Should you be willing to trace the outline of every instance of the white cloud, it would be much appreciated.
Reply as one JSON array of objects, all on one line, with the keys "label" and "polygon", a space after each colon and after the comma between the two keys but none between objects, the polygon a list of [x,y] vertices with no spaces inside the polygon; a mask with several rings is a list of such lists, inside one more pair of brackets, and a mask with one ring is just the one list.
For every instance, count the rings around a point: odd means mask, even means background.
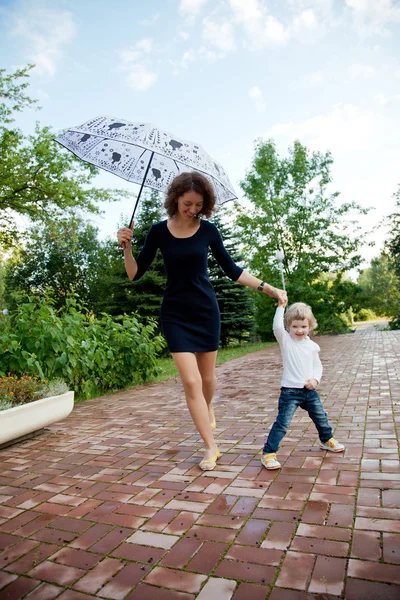
[{"label": "white cloud", "polygon": [[173,73],[176,77],[182,70],[188,70],[189,66],[189,63],[195,61],[196,57],[195,53],[191,48],[183,53],[182,57],[179,61],[175,61],[169,58],[169,62],[173,68]]},{"label": "white cloud", "polygon": [[288,31],[284,26],[277,18],[269,14],[265,5],[261,0],[246,0],[246,3],[242,0],[228,0],[233,16],[234,23],[242,27],[247,35],[250,45],[253,49],[260,48],[269,45],[281,45],[286,43],[290,37]]},{"label": "white cloud", "polygon": [[77,29],[72,13],[60,10],[47,8],[36,5],[33,7],[29,2],[20,2],[15,11],[9,14],[12,25],[11,34],[22,39],[22,46],[26,46],[27,56],[36,66],[36,72],[40,75],[53,76],[56,72],[58,62],[62,59],[64,47],[72,41],[76,35]]},{"label": "white cloud", "polygon": [[374,77],[378,74],[377,70],[373,67],[369,65],[358,63],[354,63],[348,66],[348,72],[351,79],[364,78],[369,79]]},{"label": "white cloud", "polygon": [[390,34],[389,25],[400,22],[400,6],[391,0],[345,0],[346,4],[352,11],[354,26],[357,32],[364,37],[371,35],[386,35]]},{"label": "white cloud", "polygon": [[235,47],[234,35],[232,25],[227,22],[218,23],[206,17],[203,21],[204,28],[203,31],[203,40],[223,53],[231,52]]},{"label": "white cloud", "polygon": [[137,41],[135,45],[129,48],[121,50],[119,54],[121,61],[121,69],[126,72],[126,81],[128,86],[139,92],[147,91],[157,80],[158,76],[152,69],[152,63],[150,55],[153,47],[153,42],[151,38],[144,38]]},{"label": "white cloud", "polygon": [[181,14],[190,19],[195,19],[201,11],[203,7],[209,0],[180,0],[179,6],[179,10]]},{"label": "white cloud", "polygon": [[262,112],[265,108],[265,104],[262,92],[258,86],[253,86],[249,91],[248,96],[249,94],[249,97],[252,101],[257,111]]},{"label": "white cloud", "polygon": [[182,30],[180,32],[179,30],[179,35],[183,40],[187,41],[190,37],[189,33],[186,32]]},{"label": "white cloud", "polygon": [[134,64],[130,68],[126,78],[129,87],[131,87],[137,91],[142,92],[148,90],[156,82],[157,78],[157,74],[151,71],[144,65]]},{"label": "white cloud", "polygon": [[317,71],[309,74],[308,79],[310,85],[313,86],[320,85],[324,80],[324,75],[321,71]]}]

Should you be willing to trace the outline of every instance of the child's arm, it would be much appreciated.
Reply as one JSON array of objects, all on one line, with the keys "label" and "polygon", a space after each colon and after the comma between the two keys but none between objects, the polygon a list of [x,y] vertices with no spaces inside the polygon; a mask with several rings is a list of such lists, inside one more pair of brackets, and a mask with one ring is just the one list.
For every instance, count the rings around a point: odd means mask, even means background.
[{"label": "child's arm", "polygon": [[319,357],[319,348],[314,354],[313,361],[313,377],[306,381],[305,386],[307,389],[312,390],[316,389],[317,386],[321,380],[323,369],[322,364]]},{"label": "child's arm", "polygon": [[278,306],[277,306],[273,322],[273,331],[278,343],[282,343],[285,335],[284,320],[284,310],[287,304],[287,300],[282,301],[278,300]]}]

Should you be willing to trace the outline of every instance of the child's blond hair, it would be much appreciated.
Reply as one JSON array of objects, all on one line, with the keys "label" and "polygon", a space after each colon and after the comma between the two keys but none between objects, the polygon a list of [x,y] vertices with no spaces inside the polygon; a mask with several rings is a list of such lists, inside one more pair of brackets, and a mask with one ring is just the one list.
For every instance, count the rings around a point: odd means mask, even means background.
[{"label": "child's blond hair", "polygon": [[300,302],[296,302],[288,307],[285,313],[284,318],[284,325],[286,330],[288,331],[291,324],[294,320],[302,320],[307,319],[309,324],[310,331],[315,330],[318,324],[313,314],[310,306],[304,303]]}]

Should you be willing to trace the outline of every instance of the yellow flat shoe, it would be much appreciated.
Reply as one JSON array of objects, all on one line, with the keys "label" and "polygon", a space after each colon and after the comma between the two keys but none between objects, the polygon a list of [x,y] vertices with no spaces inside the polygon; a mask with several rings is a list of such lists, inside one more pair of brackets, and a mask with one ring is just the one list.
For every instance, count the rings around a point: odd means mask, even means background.
[{"label": "yellow flat shoe", "polygon": [[199,467],[204,471],[209,471],[213,470],[216,466],[217,460],[221,457],[221,453],[219,451],[217,446],[215,455],[211,458],[207,459],[203,459],[199,464]]},{"label": "yellow flat shoe", "polygon": [[216,428],[216,421],[215,416],[213,420],[210,424],[212,429],[215,430]]}]

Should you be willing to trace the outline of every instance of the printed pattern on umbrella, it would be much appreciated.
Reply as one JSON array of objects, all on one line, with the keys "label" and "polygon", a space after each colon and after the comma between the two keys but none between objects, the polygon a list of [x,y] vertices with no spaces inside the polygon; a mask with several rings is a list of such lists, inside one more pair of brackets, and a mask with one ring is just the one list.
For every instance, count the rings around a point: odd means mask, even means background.
[{"label": "printed pattern on umbrella", "polygon": [[101,116],[88,121],[82,125],[71,129],[57,136],[55,140],[82,159],[129,181],[142,184],[150,159],[151,164],[144,182],[145,186],[164,192],[176,175],[189,170],[197,171],[207,176],[213,184],[218,204],[237,198],[233,187],[222,166],[212,159],[201,146],[174,136],[148,123],[137,123]]}]

